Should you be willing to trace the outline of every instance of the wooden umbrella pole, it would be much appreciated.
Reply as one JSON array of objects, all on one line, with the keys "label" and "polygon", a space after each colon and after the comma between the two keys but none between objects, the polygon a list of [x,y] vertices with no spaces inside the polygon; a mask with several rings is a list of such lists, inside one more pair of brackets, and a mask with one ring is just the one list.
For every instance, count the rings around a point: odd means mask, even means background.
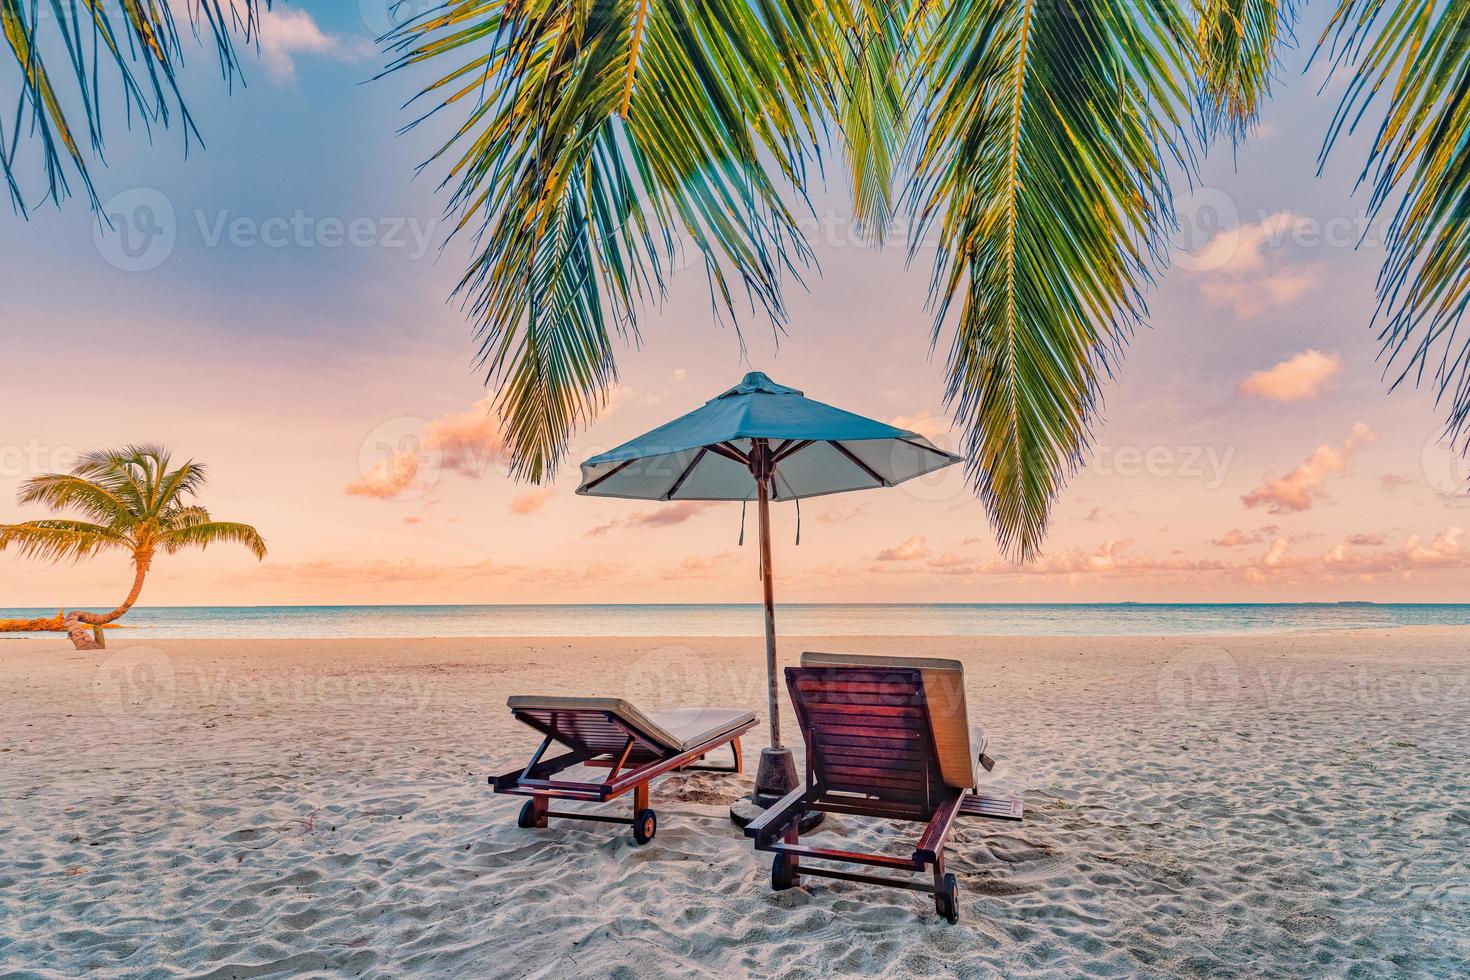
[{"label": "wooden umbrella pole", "polygon": [[768,689],[768,705],[772,748],[780,748],[779,711],[777,676],[776,636],[775,632],[773,586],[771,571],[772,564],[769,508],[768,475],[763,473],[757,480],[760,550],[760,560],[765,622],[766,658]]}]

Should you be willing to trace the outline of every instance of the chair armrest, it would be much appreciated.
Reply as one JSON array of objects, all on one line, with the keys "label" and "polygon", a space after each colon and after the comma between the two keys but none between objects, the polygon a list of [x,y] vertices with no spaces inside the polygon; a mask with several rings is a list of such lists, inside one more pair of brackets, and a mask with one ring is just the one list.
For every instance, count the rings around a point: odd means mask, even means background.
[{"label": "chair armrest", "polygon": [[745,827],[745,836],[764,842],[780,834],[792,822],[800,818],[807,808],[807,787],[799,786],[788,794]]}]

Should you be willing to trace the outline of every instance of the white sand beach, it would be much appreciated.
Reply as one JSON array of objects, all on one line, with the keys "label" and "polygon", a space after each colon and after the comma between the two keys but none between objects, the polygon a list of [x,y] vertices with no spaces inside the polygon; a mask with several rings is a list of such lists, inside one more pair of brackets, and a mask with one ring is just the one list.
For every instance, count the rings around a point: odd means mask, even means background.
[{"label": "white sand beach", "polygon": [[[549,831],[516,828],[520,799],[492,795],[485,778],[525,760],[536,741],[503,707],[509,693],[618,694],[646,706],[766,703],[758,639],[478,639],[141,642],[119,632],[108,651],[77,653],[63,640],[0,641],[0,921],[0,973],[41,976],[443,975],[448,976],[1216,976],[1450,976],[1470,960],[1470,633],[1450,628],[1220,638],[861,638],[785,640],[788,663],[805,648],[940,655],[965,661],[971,709],[989,733],[996,792],[1025,794],[1025,823],[962,820],[948,851],[960,884],[960,924],[944,924],[926,895],[813,878],[788,893],[770,891],[768,855],[758,857],[726,817],[727,802],[749,786],[749,775],[677,774],[654,784],[658,837],[640,848],[623,827],[554,821]],[[905,828],[834,816],[814,839],[898,846]],[[760,727],[745,739],[749,758],[765,741]]]}]

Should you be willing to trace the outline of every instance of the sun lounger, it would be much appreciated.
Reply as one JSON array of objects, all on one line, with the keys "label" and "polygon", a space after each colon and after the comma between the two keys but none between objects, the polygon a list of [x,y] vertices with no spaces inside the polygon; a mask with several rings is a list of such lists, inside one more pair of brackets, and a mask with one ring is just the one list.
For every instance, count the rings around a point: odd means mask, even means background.
[{"label": "sun lounger", "polygon": [[[778,890],[793,887],[804,874],[932,892],[938,913],[952,923],[958,920],[956,876],[945,871],[944,848],[954,821],[964,815],[1020,821],[1023,815],[1022,801],[976,794],[980,768],[992,769],[982,732],[968,723],[962,665],[950,660],[806,653],[800,667],[786,667],[787,684],[806,746],[806,782],[745,828],[758,850],[773,852],[772,887]],[[882,854],[834,850],[799,843],[799,819],[808,810],[918,822],[925,825],[910,854]],[[932,882],[807,864],[809,860],[868,866],[890,872],[932,872]]]},{"label": "sun lounger", "polygon": [[[489,780],[496,793],[530,796],[518,818],[519,827],[547,827],[549,817],[631,824],[636,842],[643,845],[654,838],[657,826],[656,812],[649,807],[649,781],[674,769],[741,772],[742,758],[739,739],[756,721],[753,712],[719,708],[690,708],[646,714],[622,699],[610,698],[512,696],[507,703],[515,718],[544,736],[527,766]],[[548,809],[550,799],[605,802],[633,791],[633,817]],[[583,782],[552,778],[573,766],[609,769],[605,779]],[[694,765],[708,753],[728,743],[735,759],[732,766]],[[555,742],[569,751],[546,759],[545,755]]]}]

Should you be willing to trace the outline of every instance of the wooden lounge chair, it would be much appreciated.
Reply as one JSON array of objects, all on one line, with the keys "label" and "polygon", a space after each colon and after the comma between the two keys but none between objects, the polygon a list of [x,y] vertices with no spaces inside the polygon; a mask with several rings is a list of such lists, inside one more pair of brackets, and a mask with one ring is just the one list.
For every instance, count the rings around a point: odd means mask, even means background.
[{"label": "wooden lounge chair", "polygon": [[[1020,821],[1023,815],[1022,801],[976,794],[980,768],[992,769],[981,730],[969,727],[962,665],[950,660],[806,653],[800,667],[786,667],[787,684],[807,749],[805,782],[745,828],[758,850],[773,852],[772,888],[792,888],[804,874],[932,892],[938,913],[952,923],[958,920],[957,881],[945,868],[944,847],[954,821],[964,815]],[[799,842],[799,819],[808,809],[916,822],[926,825],[909,855],[876,854],[806,846]],[[921,872],[932,868],[932,882],[807,864],[808,860],[863,865],[895,872]]]},{"label": "wooden lounge chair", "polygon": [[[507,703],[515,718],[545,736],[527,766],[488,780],[496,792],[530,797],[520,812],[518,826],[546,828],[549,817],[631,824],[636,842],[645,845],[656,835],[657,816],[649,806],[649,781],[674,769],[741,772],[742,760],[739,738],[757,722],[753,712],[718,708],[691,708],[646,714],[622,699],[606,698],[512,696]],[[548,809],[550,799],[605,802],[633,791],[633,817]],[[608,768],[606,779],[581,782],[551,778],[574,766]],[[729,743],[734,761],[732,766],[694,765],[709,752]],[[569,750],[551,758],[543,758],[554,742]]]}]

